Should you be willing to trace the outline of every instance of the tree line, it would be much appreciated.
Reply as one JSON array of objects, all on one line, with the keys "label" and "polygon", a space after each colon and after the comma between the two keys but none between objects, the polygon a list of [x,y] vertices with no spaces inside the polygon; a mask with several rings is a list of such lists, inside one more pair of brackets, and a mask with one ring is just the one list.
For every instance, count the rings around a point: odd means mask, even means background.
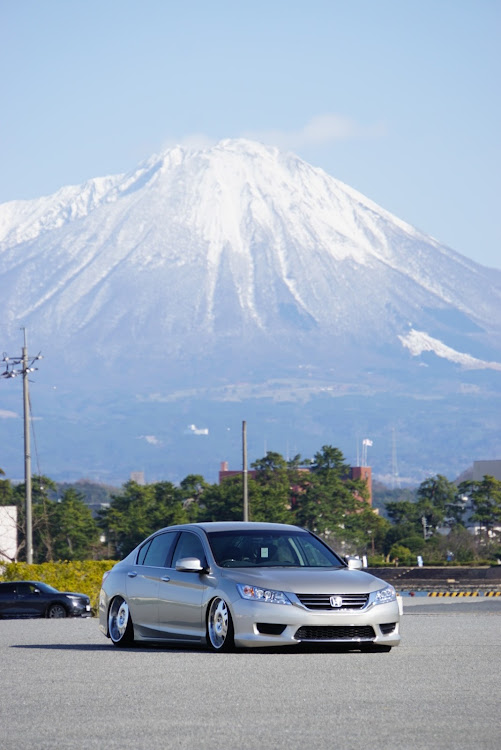
[{"label": "tree line", "polygon": [[[495,560],[501,556],[501,544],[495,529],[501,525],[501,482],[488,475],[480,481],[466,481],[457,485],[440,474],[421,482],[412,500],[405,489],[396,500],[387,500],[379,515],[367,502],[368,490],[364,480],[350,478],[350,469],[340,449],[324,445],[311,461],[303,461],[299,455],[287,462],[280,453],[269,452],[251,465],[253,476],[248,478],[249,516],[254,521],[292,523],[314,531],[340,553],[366,555],[372,563],[394,562],[414,565],[419,554],[427,563]],[[34,476],[32,480],[34,563],[61,560],[114,559],[123,557],[148,535],[160,528],[174,524],[203,521],[241,520],[243,515],[242,477],[238,475],[225,479],[219,484],[208,484],[201,475],[190,474],[177,485],[167,481],[143,485],[130,481],[110,497],[109,507],[103,508],[94,516],[76,486],[66,486],[60,498],[54,498],[56,484],[47,477]],[[0,505],[17,505],[19,525],[17,559],[24,558],[24,485],[0,479]],[[466,528],[466,522],[479,526],[481,532],[474,536]]]}]

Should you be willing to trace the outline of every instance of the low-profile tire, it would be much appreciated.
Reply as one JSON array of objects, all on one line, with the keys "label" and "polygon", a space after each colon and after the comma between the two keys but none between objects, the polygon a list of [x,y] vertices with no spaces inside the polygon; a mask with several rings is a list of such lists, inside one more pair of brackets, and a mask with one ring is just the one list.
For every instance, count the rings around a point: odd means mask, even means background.
[{"label": "low-profile tire", "polygon": [[224,599],[216,598],[211,601],[207,615],[207,645],[210,650],[217,652],[225,652],[234,649],[234,630],[231,615],[227,604]]},{"label": "low-profile tire", "polygon": [[110,638],[113,644],[118,647],[124,647],[133,645],[134,641],[134,633],[132,620],[127,602],[121,597],[115,597],[110,604],[108,615],[108,630]]},{"label": "low-profile tire", "polygon": [[58,603],[54,603],[49,606],[46,613],[46,618],[66,618],[68,615],[66,608],[62,604]]}]

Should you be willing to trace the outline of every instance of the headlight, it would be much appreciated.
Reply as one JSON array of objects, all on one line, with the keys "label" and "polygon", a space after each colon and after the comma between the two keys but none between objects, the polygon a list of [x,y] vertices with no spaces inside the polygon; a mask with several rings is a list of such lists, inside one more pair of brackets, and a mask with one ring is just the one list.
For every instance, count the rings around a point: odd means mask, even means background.
[{"label": "headlight", "polygon": [[82,603],[82,601],[80,597],[74,596],[69,595],[67,598],[73,604],[71,605],[77,606],[77,605]]},{"label": "headlight", "polygon": [[374,604],[384,604],[396,601],[396,592],[393,586],[390,585],[385,588],[375,592]]},{"label": "headlight", "polygon": [[284,592],[271,590],[244,584],[237,584],[237,589],[241,597],[248,600],[267,602],[278,604],[290,605],[291,603],[287,596]]}]

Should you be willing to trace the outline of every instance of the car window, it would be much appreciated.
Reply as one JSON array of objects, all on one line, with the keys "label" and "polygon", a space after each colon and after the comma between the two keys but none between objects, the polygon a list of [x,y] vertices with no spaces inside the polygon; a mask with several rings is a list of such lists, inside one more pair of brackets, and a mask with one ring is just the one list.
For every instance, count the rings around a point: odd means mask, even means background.
[{"label": "car window", "polygon": [[206,564],[206,558],[202,543],[198,536],[193,533],[187,532],[182,532],[180,536],[174,552],[172,567],[176,566],[177,561],[183,558],[189,557],[198,558],[204,567]]},{"label": "car window", "polygon": [[40,591],[36,585],[28,583],[19,583],[17,587],[17,595],[24,595],[33,594],[36,590]]},{"label": "car window", "polygon": [[245,531],[209,532],[208,537],[217,564],[224,567],[343,567],[343,563],[335,553],[318,539],[307,532],[263,531]]},{"label": "car window", "polygon": [[0,586],[0,594],[2,595],[6,595],[15,593],[16,584],[12,583],[5,583]]},{"label": "car window", "polygon": [[144,560],[152,541],[150,538],[140,549],[137,558],[137,564],[141,565],[144,564]]},{"label": "car window", "polygon": [[[153,538],[149,544],[144,546],[147,547],[143,558],[141,555],[142,549],[138,558],[138,564],[142,564],[157,567],[165,567],[167,563],[170,552],[177,535],[176,532],[169,532],[167,533],[159,534]],[[142,563],[140,562],[140,558],[142,558]]]},{"label": "car window", "polygon": [[298,552],[299,556],[305,560],[304,564],[310,567],[319,567],[330,566],[333,564],[332,559],[332,552],[326,547],[318,543],[314,536],[293,540],[297,545]]}]

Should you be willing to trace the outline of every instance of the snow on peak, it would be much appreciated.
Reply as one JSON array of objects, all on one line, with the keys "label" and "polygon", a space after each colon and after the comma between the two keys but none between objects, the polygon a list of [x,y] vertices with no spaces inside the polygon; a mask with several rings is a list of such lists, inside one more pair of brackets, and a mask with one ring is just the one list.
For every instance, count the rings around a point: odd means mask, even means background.
[{"label": "snow on peak", "polygon": [[45,318],[48,331],[56,319],[61,328],[72,332],[96,326],[100,336],[112,338],[119,322],[133,317],[139,331],[144,320],[153,320],[172,336],[182,316],[183,330],[198,330],[210,335],[243,327],[252,331],[335,330],[337,334],[392,337],[403,330],[401,320],[419,320],[422,310],[448,307],[460,311],[474,322],[498,327],[498,293],[481,268],[402,222],[354,190],[291,153],[245,139],[235,139],[202,148],[172,147],[146,160],[128,173],[91,180],[82,185],[63,188],[53,195],[30,201],[14,201],[0,206],[0,274],[9,274],[8,310],[12,320]]},{"label": "snow on peak", "polygon": [[407,335],[400,335],[398,337],[404,346],[410,351],[413,356],[418,356],[425,352],[432,352],[437,356],[448,360],[468,370],[488,369],[501,371],[501,363],[495,362],[489,362],[478,359],[470,355],[456,350],[448,346],[438,339],[431,336],[425,332],[411,329]]}]

